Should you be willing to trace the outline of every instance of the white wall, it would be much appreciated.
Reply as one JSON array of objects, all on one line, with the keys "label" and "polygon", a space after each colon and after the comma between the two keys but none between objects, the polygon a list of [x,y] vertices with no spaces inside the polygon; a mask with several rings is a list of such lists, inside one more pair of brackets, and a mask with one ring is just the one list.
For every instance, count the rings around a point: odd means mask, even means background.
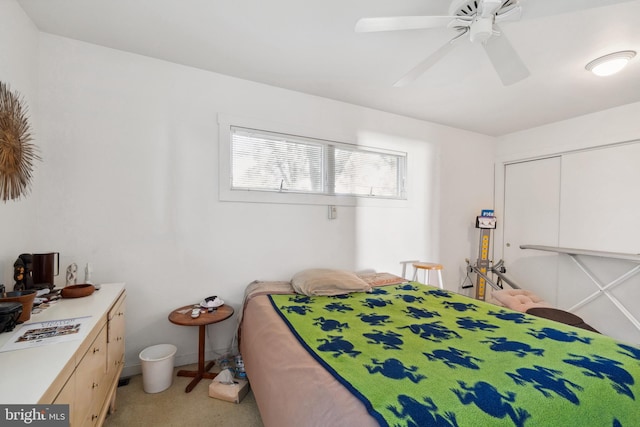
[{"label": "white wall", "polygon": [[638,128],[637,121],[640,114],[640,103],[634,103],[591,114],[507,135],[497,139],[496,156],[499,161],[504,161],[536,157],[575,150],[634,140],[640,138],[640,128]]},{"label": "white wall", "polygon": [[492,193],[494,186],[493,173],[485,174],[486,169],[493,169],[494,157],[493,145],[487,137],[482,143],[473,143],[474,139],[472,135],[463,136],[446,141],[439,164],[441,168],[439,191],[440,208],[438,225],[441,231],[440,246],[440,260],[445,263],[445,283],[448,288],[472,296],[476,295],[474,289],[463,291],[461,286],[466,274],[465,258],[469,259],[473,265],[478,258],[480,232],[475,227],[475,221],[482,209],[494,209]]},{"label": "white wall", "polygon": [[[491,204],[493,138],[289,91],[49,35],[36,33],[13,2],[2,4],[0,27],[21,17],[20,30],[29,33],[32,42],[8,55],[25,63],[0,75],[15,82],[25,78],[31,101],[38,90],[38,143],[42,152],[31,198],[1,207],[4,217],[11,208],[18,213],[9,217],[14,223],[3,221],[3,235],[15,233],[16,223],[28,245],[4,240],[2,261],[10,266],[20,252],[60,251],[63,271],[56,284],[64,285],[64,269],[70,262],[93,264],[95,282],[127,282],[128,298],[126,374],[138,371],[138,353],[148,345],[166,342],[178,345],[177,364],[196,361],[197,329],[171,325],[166,318],[171,310],[217,293],[239,311],[245,286],[253,280],[283,280],[302,268],[321,266],[351,269],[369,268],[400,273],[400,260],[417,258],[443,262],[448,287],[454,289],[460,281],[458,266],[477,244],[470,239],[475,214]],[[409,208],[338,207],[338,220],[327,220],[327,206],[229,203],[218,201],[218,113],[282,123],[339,135],[344,142],[380,144],[409,152]],[[235,318],[209,329],[209,349],[218,352],[229,349],[235,328]],[[0,47],[7,49],[15,38],[1,35]],[[5,269],[2,280],[11,285],[11,269]]]},{"label": "white wall", "polygon": [[[28,109],[32,133],[36,139],[40,135],[37,125],[37,67],[38,31],[17,3],[13,1],[0,1],[0,81],[8,85],[11,91],[18,93],[22,97],[24,104]],[[13,264],[20,253],[29,252],[35,239],[32,229],[36,216],[34,197],[26,196],[17,201],[0,202],[1,243],[0,248],[0,283],[8,285],[8,289],[12,290]],[[34,182],[38,180],[40,175],[38,169],[40,164],[35,161]],[[31,195],[36,196],[38,188],[34,183]]]}]

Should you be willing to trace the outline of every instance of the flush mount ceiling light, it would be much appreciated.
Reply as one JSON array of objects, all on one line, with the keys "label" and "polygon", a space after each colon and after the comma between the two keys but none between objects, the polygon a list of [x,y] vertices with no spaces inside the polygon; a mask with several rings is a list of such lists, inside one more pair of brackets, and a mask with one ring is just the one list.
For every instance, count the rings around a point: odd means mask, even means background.
[{"label": "flush mount ceiling light", "polygon": [[585,68],[598,76],[608,76],[616,73],[622,70],[632,58],[636,55],[635,51],[627,50],[629,51],[622,51],[609,54],[598,58],[588,63]]}]

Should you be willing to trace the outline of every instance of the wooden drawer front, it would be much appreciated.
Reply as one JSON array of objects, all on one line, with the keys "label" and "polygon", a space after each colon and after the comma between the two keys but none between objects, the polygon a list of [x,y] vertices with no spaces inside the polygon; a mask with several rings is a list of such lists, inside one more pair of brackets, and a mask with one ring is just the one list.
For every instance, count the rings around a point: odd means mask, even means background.
[{"label": "wooden drawer front", "polygon": [[125,295],[123,295],[110,312],[108,326],[108,353],[107,368],[109,377],[120,371],[120,367],[124,362],[125,340],[125,324],[126,302]]},{"label": "wooden drawer front", "polygon": [[76,368],[76,382],[75,386],[76,390],[75,409],[72,409],[79,420],[86,420],[81,424],[86,425],[87,419],[91,420],[97,416],[94,407],[96,402],[102,403],[108,387],[104,381],[106,374],[107,347],[106,338],[106,327],[103,327],[99,334],[89,347],[83,358]]},{"label": "wooden drawer front", "polygon": [[104,403],[102,399],[96,399],[91,402],[90,409],[87,414],[82,425],[84,427],[92,427],[97,426]]},{"label": "wooden drawer front", "polygon": [[75,408],[75,398],[76,394],[75,383],[75,373],[69,377],[67,382],[61,390],[57,397],[52,403],[55,404],[69,404],[69,414],[70,418],[69,422],[70,427],[75,427],[79,422],[74,416],[76,412],[72,409]]},{"label": "wooden drawer front", "polygon": [[[108,320],[111,326],[115,320],[117,325],[117,319],[120,318],[124,319],[125,312],[126,308],[126,293],[123,293],[116,302],[110,310],[108,314]],[[110,330],[108,339],[111,343],[111,332]]]}]

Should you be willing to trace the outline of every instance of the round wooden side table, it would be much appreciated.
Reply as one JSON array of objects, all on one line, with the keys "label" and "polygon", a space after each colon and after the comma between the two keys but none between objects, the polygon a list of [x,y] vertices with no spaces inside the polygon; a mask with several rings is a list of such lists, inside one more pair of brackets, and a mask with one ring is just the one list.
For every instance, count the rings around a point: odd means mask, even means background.
[{"label": "round wooden side table", "polygon": [[212,324],[220,322],[232,316],[234,312],[233,308],[227,305],[222,305],[212,312],[200,313],[199,317],[195,318],[191,318],[191,312],[195,305],[189,305],[179,308],[171,312],[168,317],[169,321],[175,324],[185,326],[199,326],[198,357],[198,368],[196,371],[188,370],[179,370],[176,375],[181,376],[192,377],[194,378],[185,389],[185,392],[190,392],[198,383],[202,378],[213,379],[217,374],[208,372],[213,366],[216,361],[210,361],[205,367],[205,344],[206,326]]}]

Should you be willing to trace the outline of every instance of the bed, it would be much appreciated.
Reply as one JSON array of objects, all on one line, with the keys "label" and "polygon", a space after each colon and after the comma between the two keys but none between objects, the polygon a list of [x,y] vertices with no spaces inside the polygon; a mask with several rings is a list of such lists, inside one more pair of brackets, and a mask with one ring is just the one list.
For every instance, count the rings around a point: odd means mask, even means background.
[{"label": "bed", "polygon": [[636,426],[640,425],[640,349],[596,333],[528,315],[383,273],[356,276],[367,286],[336,289],[333,282],[327,295],[317,295],[290,282],[254,282],[247,287],[241,320],[239,345],[247,374],[265,426],[503,426]]}]

